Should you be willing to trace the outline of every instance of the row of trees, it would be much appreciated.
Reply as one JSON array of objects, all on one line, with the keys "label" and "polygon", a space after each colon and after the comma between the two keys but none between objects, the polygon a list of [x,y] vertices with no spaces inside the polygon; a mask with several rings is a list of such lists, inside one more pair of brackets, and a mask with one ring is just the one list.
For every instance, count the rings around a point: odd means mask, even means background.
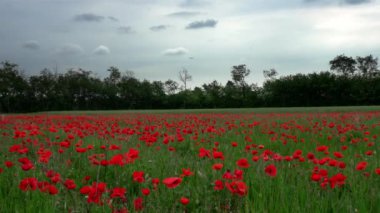
[{"label": "row of trees", "polygon": [[2,62],[0,69],[0,112],[20,112],[62,110],[140,109],[202,108],[221,108],[295,106],[363,105],[369,105],[380,104],[380,73],[377,63],[378,59],[371,56],[353,58],[340,55],[330,61],[330,69],[337,74],[328,71],[317,73],[291,75],[277,78],[278,73],[275,69],[263,70],[266,80],[262,87],[249,83],[245,80],[251,71],[244,65],[233,66],[231,70],[231,79],[224,85],[216,81],[188,90],[187,84],[193,78],[185,68],[179,72],[178,78],[182,85],[171,79],[164,82],[143,80],[137,79],[132,72],[122,73],[117,67],[109,67],[107,78],[101,79],[95,76],[91,71],[80,69],[71,69],[62,74],[45,69],[38,75],[26,77],[21,73],[17,65],[9,62]]}]

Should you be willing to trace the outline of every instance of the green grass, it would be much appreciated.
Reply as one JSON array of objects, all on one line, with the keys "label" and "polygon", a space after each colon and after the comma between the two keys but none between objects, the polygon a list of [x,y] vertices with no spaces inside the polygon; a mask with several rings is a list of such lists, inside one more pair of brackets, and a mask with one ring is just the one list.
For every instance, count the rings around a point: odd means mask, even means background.
[{"label": "green grass", "polygon": [[380,106],[334,106],[332,107],[288,107],[266,108],[239,108],[205,109],[174,109],[152,110],[98,110],[76,111],[51,111],[32,113],[33,114],[88,114],[114,114],[137,113],[153,113],[157,114],[168,113],[221,113],[280,113],[310,112],[310,113],[331,112],[357,112],[376,111],[380,111]]}]

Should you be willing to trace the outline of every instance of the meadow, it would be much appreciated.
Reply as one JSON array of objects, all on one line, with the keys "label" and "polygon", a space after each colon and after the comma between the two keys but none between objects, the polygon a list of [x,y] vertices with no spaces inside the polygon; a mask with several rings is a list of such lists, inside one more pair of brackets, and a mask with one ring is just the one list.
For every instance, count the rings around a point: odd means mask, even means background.
[{"label": "meadow", "polygon": [[285,108],[149,111],[104,111],[52,112],[4,115],[0,116],[0,212],[234,212],[380,212],[380,107],[327,107],[323,108]]}]

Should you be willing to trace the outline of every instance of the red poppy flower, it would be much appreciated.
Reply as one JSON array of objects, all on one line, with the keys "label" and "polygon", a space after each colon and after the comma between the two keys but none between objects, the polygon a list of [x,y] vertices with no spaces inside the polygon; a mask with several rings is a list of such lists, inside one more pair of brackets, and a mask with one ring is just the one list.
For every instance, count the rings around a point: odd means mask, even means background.
[{"label": "red poppy flower", "polygon": [[216,180],[214,183],[214,190],[219,191],[219,190],[223,190],[224,189],[224,185],[222,180]]},{"label": "red poppy flower", "polygon": [[320,152],[324,152],[328,150],[328,147],[324,145],[317,147],[317,151]]},{"label": "red poppy flower", "polygon": [[242,170],[236,169],[234,172],[233,178],[238,180],[242,180],[243,178],[243,176],[244,172]]},{"label": "red poppy flower", "polygon": [[356,167],[356,170],[361,171],[361,170],[365,170],[367,166],[368,163],[364,161],[363,162],[359,162]]},{"label": "red poppy flower", "polygon": [[249,164],[247,159],[246,158],[242,158],[240,159],[236,162],[237,166],[241,167],[242,168],[249,168],[250,164]]},{"label": "red poppy flower", "polygon": [[168,177],[170,178],[165,178],[163,181],[163,182],[166,186],[168,188],[176,188],[182,181],[182,179],[177,177]]},{"label": "red poppy flower", "polygon": [[89,194],[92,188],[90,187],[92,186],[84,186],[80,189],[80,193],[83,194]]},{"label": "red poppy flower", "polygon": [[180,201],[183,205],[188,205],[190,201],[189,199],[185,197],[182,197],[181,196]]},{"label": "red poppy flower", "polygon": [[239,196],[243,196],[247,194],[248,191],[246,190],[248,189],[246,185],[243,181],[233,181],[235,182],[227,183],[226,182],[226,186],[229,191],[234,194],[238,194]]},{"label": "red poppy flower", "polygon": [[252,159],[252,161],[256,162],[261,158],[258,156],[253,156]]},{"label": "red poppy flower", "polygon": [[148,196],[150,193],[150,189],[148,188],[144,188],[141,190],[143,195]]},{"label": "red poppy flower", "polygon": [[133,173],[133,180],[139,183],[143,183],[145,180],[144,176],[144,172],[142,171],[136,171],[134,172]]},{"label": "red poppy flower", "polygon": [[67,179],[64,183],[65,187],[69,190],[75,189],[76,187],[76,185],[74,181],[70,179]]},{"label": "red poppy flower", "polygon": [[339,168],[344,169],[346,166],[347,165],[343,162],[339,162],[338,165]]},{"label": "red poppy flower", "polygon": [[27,171],[35,167],[34,166],[32,163],[27,163],[25,164],[24,164],[21,166],[22,170]]},{"label": "red poppy flower", "polygon": [[180,176],[186,177],[184,176],[189,176],[193,175],[193,172],[188,168],[183,168],[182,171],[182,175]]},{"label": "red poppy flower", "polygon": [[343,154],[339,152],[335,152],[333,153],[336,158],[343,158]]},{"label": "red poppy flower", "polygon": [[197,155],[201,158],[205,158],[204,157],[210,158],[210,151],[202,147],[202,148],[199,149],[199,154]]},{"label": "red poppy flower", "polygon": [[307,157],[309,160],[313,160],[315,157],[315,155],[314,154],[309,152],[307,155]]},{"label": "red poppy flower", "polygon": [[85,186],[80,189],[80,193],[86,195],[88,195],[87,202],[90,203],[102,204],[101,198],[102,194],[106,191],[106,183],[100,182],[92,182],[94,183],[90,186]]},{"label": "red poppy flower", "polygon": [[58,190],[55,185],[49,185],[48,188],[49,194],[52,195],[58,194]]},{"label": "red poppy flower", "polygon": [[221,163],[216,163],[212,166],[213,170],[221,170],[223,168],[223,164]]},{"label": "red poppy flower", "polygon": [[126,189],[121,187],[122,188],[114,188],[112,189],[112,193],[110,195],[111,198],[117,198],[126,199],[125,195],[126,191]]},{"label": "red poppy flower", "polygon": [[19,187],[22,191],[33,190],[33,191],[37,189],[38,184],[38,180],[36,178],[30,177],[32,178],[25,178],[20,182]]},{"label": "red poppy flower", "polygon": [[9,168],[13,166],[13,162],[9,161],[5,161],[5,165],[8,169]]},{"label": "red poppy flower", "polygon": [[229,170],[228,170],[223,174],[222,178],[225,179],[233,179],[233,176]]},{"label": "red poppy flower", "polygon": [[158,186],[158,185],[160,181],[158,178],[152,178],[152,183],[154,191],[155,190],[157,190]]},{"label": "red poppy flower", "polygon": [[326,177],[328,175],[328,171],[324,169],[320,169],[318,173],[319,174],[323,177]]},{"label": "red poppy flower", "polygon": [[216,159],[220,159],[224,160],[224,156],[223,152],[217,151],[213,151],[213,158]]},{"label": "red poppy flower", "polygon": [[273,177],[275,177],[277,173],[277,169],[275,165],[271,164],[269,165],[265,168],[265,173],[270,176]]},{"label": "red poppy flower", "polygon": [[321,180],[322,176],[320,174],[314,173],[313,173],[311,177],[311,180],[317,182],[319,182]]},{"label": "red poppy flower", "polygon": [[143,210],[143,199],[140,197],[139,197],[135,199],[134,202],[133,201],[135,211],[139,211]]},{"label": "red poppy flower", "polygon": [[380,175],[380,168],[376,168],[378,169],[375,169],[375,173],[378,175]]},{"label": "red poppy flower", "polygon": [[344,174],[339,173],[335,175],[330,178],[329,183],[330,181],[330,186],[331,188],[335,188],[336,185],[340,186],[344,185],[346,178],[346,176],[342,175]]}]

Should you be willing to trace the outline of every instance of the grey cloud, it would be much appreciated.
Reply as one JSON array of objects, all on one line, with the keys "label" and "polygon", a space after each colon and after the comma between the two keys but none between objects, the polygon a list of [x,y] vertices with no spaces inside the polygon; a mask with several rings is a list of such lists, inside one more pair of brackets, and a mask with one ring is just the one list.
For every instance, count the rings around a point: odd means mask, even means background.
[{"label": "grey cloud", "polygon": [[101,45],[100,45],[94,49],[93,52],[94,55],[106,55],[110,54],[110,50],[107,46]]},{"label": "grey cloud", "polygon": [[176,12],[168,14],[168,16],[173,17],[180,17],[184,18],[188,17],[192,17],[202,14],[199,12],[183,11],[178,11],[180,12]]},{"label": "grey cloud", "polygon": [[[367,3],[371,2],[373,0],[338,0],[340,1],[335,1],[343,4],[355,5]],[[329,4],[333,3],[332,1],[320,0],[303,0],[307,3],[324,3]]]},{"label": "grey cloud", "polygon": [[345,3],[350,4],[358,4],[367,3],[371,1],[372,0],[344,0]]},{"label": "grey cloud", "polygon": [[209,4],[209,1],[205,0],[183,0],[180,4],[180,6],[187,7],[194,7],[201,6]]},{"label": "grey cloud", "polygon": [[167,49],[162,52],[163,55],[170,56],[178,56],[187,54],[189,52],[186,48],[182,47],[176,47],[178,48],[173,48]]},{"label": "grey cloud", "polygon": [[192,29],[209,28],[214,28],[216,26],[217,22],[218,21],[211,19],[207,19],[209,20],[196,21],[189,23],[186,27],[186,29]]},{"label": "grey cloud", "polygon": [[112,21],[118,22],[119,20],[116,18],[112,16],[108,16],[107,18]]},{"label": "grey cloud", "polygon": [[57,54],[62,55],[79,55],[83,53],[84,53],[84,51],[82,47],[80,45],[76,44],[68,43],[63,45],[59,48],[56,51]]},{"label": "grey cloud", "polygon": [[122,34],[129,34],[134,33],[133,29],[131,28],[133,27],[127,26],[123,26],[118,28],[118,32]]},{"label": "grey cloud", "polygon": [[103,16],[90,13],[84,13],[82,14],[76,15],[74,18],[75,21],[84,22],[100,22],[104,20],[106,18]]},{"label": "grey cloud", "polygon": [[153,31],[158,32],[156,31],[161,31],[165,30],[170,26],[166,25],[156,25],[158,26],[154,26],[150,27],[150,30]]},{"label": "grey cloud", "polygon": [[36,50],[40,48],[40,46],[38,42],[34,40],[29,40],[31,41],[27,41],[23,43],[22,47],[28,49],[32,50]]}]

